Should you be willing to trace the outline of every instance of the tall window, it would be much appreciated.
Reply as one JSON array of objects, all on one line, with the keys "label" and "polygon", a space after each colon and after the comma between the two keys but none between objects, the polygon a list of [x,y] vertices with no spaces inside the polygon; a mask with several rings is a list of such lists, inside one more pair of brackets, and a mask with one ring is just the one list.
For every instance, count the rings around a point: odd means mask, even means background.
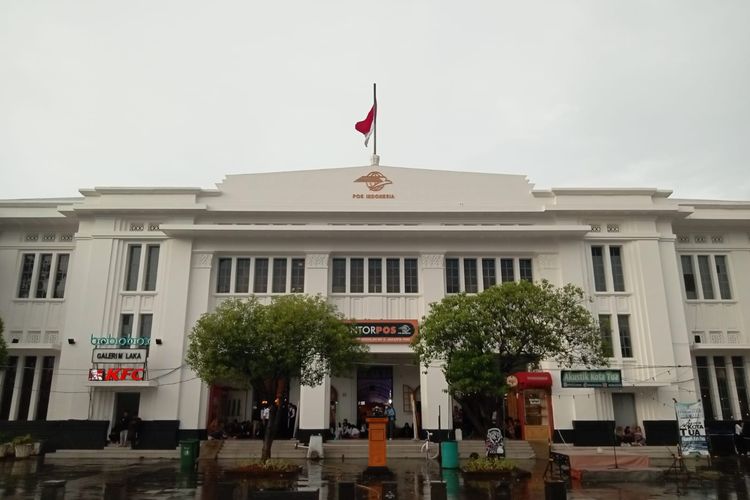
[{"label": "tall window", "polygon": [[24,421],[29,419],[29,411],[35,372],[37,357],[35,356],[26,356],[24,359],[24,363],[22,375],[20,395],[18,407],[17,420]]},{"label": "tall window", "polygon": [[156,287],[160,245],[145,245],[133,244],[128,246],[125,280],[125,291],[155,291]]},{"label": "tall window", "polygon": [[482,268],[483,288],[486,289],[491,287],[496,284],[496,278],[495,259],[482,259]]},{"label": "tall window", "polygon": [[477,270],[477,260],[472,258],[466,258],[463,260],[464,266],[464,288],[467,293],[477,293],[479,287],[478,283]]},{"label": "tall window", "polygon": [[387,258],[386,261],[386,293],[400,293],[400,259]]},{"label": "tall window", "polygon": [[382,293],[382,260],[378,258],[368,258],[368,293]]},{"label": "tall window", "polygon": [[446,260],[445,269],[446,267],[446,293],[460,293],[460,280],[459,259],[454,258],[450,258]]},{"label": "tall window", "polygon": [[268,270],[269,262],[268,258],[256,258],[255,263],[254,284],[253,289],[254,293],[267,293],[268,287]]},{"label": "tall window", "polygon": [[119,338],[128,338],[132,336],[133,332],[134,314],[121,314],[119,334]]},{"label": "tall window", "polygon": [[350,293],[364,293],[365,288],[364,287],[365,280],[364,269],[364,258],[352,258],[350,261]]},{"label": "tall window", "polygon": [[273,260],[272,293],[286,293],[287,264],[287,258],[278,259],[280,258],[274,258]]},{"label": "tall window", "polygon": [[[686,300],[731,300],[732,296],[727,259],[726,255],[680,255],[680,261]],[[717,298],[716,289],[719,293]],[[696,267],[698,271],[696,276]]]},{"label": "tall window", "polygon": [[617,315],[620,340],[621,354],[623,358],[631,358],[633,357],[629,319],[629,315]]},{"label": "tall window", "polygon": [[[622,247],[614,245],[599,245],[591,247],[592,265],[595,292],[605,292],[609,290],[608,280],[611,284],[612,290],[616,292],[621,292],[625,291],[625,285],[623,264]],[[607,266],[607,258],[609,262],[609,266]],[[609,270],[609,276],[606,274]]]},{"label": "tall window", "polygon": [[[477,293],[497,284],[497,270],[499,264],[501,282],[507,282],[514,281],[517,274],[520,280],[533,281],[532,258],[480,258],[468,257],[462,258],[450,257],[445,259],[446,279],[446,293],[458,293],[462,291],[469,293]],[[481,279],[480,281],[478,265],[481,260]]]},{"label": "tall window", "polygon": [[706,357],[702,356],[698,356],[696,359],[696,363],[702,404],[704,412],[704,416],[705,420],[714,420],[714,413],[712,403],[710,384],[709,368]]},{"label": "tall window", "polygon": [[417,259],[412,258],[404,259],[404,293],[418,293],[418,263]]},{"label": "tall window", "polygon": [[291,260],[291,285],[290,289],[291,293],[304,293],[305,269],[305,259],[301,258],[296,258]]},{"label": "tall window", "polygon": [[342,258],[334,258],[332,261],[332,293],[346,293],[346,259]]},{"label": "tall window", "polygon": [[55,357],[53,356],[44,356],[43,359],[37,404],[35,420],[46,420],[51,390]]},{"label": "tall window", "polygon": [[[379,294],[385,292],[391,294],[406,293],[410,294],[419,292],[418,259],[414,258],[403,258],[353,257],[349,258],[337,257],[331,260],[331,293],[360,293]],[[367,268],[365,273],[365,261]],[[385,290],[382,289],[385,282]],[[385,266],[382,265],[385,259]]]},{"label": "tall window", "polygon": [[[218,260],[216,276],[216,293],[223,294],[247,294],[251,293],[262,294],[268,293],[270,285],[271,293],[286,293],[288,289],[293,293],[302,293],[304,289],[305,258],[289,258],[283,257],[270,259],[266,257],[220,257]],[[273,266],[270,270],[269,265]]]},{"label": "tall window", "polygon": [[2,396],[0,399],[0,420],[9,420],[10,416],[10,409],[13,396],[18,365],[19,356],[8,356],[6,364],[4,367],[4,377],[2,389]]},{"label": "tall window", "polygon": [[612,339],[611,319],[610,315],[599,315],[599,325],[603,348],[604,352],[607,357],[613,357],[614,355]]},{"label": "tall window", "polygon": [[50,299],[48,298],[59,299],[64,298],[65,283],[66,283],[69,254],[65,253],[43,253],[39,254],[31,253],[24,253],[22,257],[21,267],[17,292],[17,298]]},{"label": "tall window", "polygon": [[153,314],[140,314],[139,319],[139,332],[138,336],[141,338],[150,338],[152,332]]}]

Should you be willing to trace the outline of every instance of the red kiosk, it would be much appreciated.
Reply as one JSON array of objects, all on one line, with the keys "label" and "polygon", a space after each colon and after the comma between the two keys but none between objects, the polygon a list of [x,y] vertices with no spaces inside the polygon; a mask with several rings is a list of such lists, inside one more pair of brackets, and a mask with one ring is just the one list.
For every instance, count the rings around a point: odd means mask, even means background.
[{"label": "red kiosk", "polygon": [[516,436],[517,439],[523,439],[529,441],[547,441],[552,438],[553,428],[552,397],[551,393],[552,381],[551,373],[546,372],[518,372],[509,376],[507,382],[510,389],[507,395],[507,417],[520,420],[521,426],[521,436]]}]

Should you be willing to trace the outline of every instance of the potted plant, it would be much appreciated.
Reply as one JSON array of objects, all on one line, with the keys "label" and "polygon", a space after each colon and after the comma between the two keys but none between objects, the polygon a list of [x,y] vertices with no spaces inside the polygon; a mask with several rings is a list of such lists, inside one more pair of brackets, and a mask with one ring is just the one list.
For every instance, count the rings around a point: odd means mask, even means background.
[{"label": "potted plant", "polygon": [[509,459],[497,458],[476,458],[465,463],[462,469],[465,478],[483,478],[490,477],[517,478],[528,477],[528,472],[518,468],[515,462]]},{"label": "potted plant", "polygon": [[12,442],[15,450],[15,454],[16,458],[25,458],[30,456],[33,450],[33,445],[34,441],[30,435],[17,436],[19,437],[14,438]]},{"label": "potted plant", "polygon": [[239,478],[246,483],[251,490],[287,490],[293,487],[301,470],[300,466],[278,459],[269,459],[264,462],[259,460],[254,460],[246,461],[238,466],[224,471],[225,475],[236,479]]}]

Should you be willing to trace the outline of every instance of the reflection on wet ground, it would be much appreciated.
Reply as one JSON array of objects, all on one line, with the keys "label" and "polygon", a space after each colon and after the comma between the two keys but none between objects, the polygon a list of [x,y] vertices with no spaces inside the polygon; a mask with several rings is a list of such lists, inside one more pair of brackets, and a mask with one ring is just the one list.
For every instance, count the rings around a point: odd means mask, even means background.
[{"label": "reflection on wet ground", "polygon": [[[25,499],[41,498],[44,481],[65,480],[65,498],[85,499],[120,498],[145,499],[196,499],[205,500],[245,498],[248,490],[259,487],[257,483],[228,476],[218,467],[211,467],[197,473],[181,473],[176,461],[98,463],[87,460],[79,460],[64,464],[44,464],[36,460],[0,460],[0,498]],[[618,499],[627,500],[681,498],[691,499],[750,500],[750,461],[744,457],[713,462],[712,470],[682,483],[671,480],[658,483],[638,483],[595,485],[570,484],[567,497],[575,500],[602,499]],[[477,500],[506,498],[498,481],[465,481],[458,471],[441,470],[436,462],[401,459],[388,462],[393,475],[389,481],[395,482],[399,499],[430,499],[430,481],[445,480],[449,499]],[[337,500],[338,482],[358,482],[361,497],[370,500],[380,499],[383,486],[382,480],[364,480],[361,473],[366,467],[366,460],[349,460],[345,462],[330,460],[317,463],[300,462],[303,470],[294,488],[319,488],[321,500]],[[532,478],[510,484],[512,499],[543,499],[545,494],[543,476],[546,462],[522,462],[523,467],[532,471]]]}]

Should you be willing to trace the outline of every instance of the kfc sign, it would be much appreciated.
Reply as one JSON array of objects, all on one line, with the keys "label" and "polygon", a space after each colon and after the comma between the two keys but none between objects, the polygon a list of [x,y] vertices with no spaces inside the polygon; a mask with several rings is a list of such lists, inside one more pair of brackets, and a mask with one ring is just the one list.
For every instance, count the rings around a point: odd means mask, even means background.
[{"label": "kfc sign", "polygon": [[89,369],[88,381],[144,381],[144,368],[109,368],[107,369]]}]

